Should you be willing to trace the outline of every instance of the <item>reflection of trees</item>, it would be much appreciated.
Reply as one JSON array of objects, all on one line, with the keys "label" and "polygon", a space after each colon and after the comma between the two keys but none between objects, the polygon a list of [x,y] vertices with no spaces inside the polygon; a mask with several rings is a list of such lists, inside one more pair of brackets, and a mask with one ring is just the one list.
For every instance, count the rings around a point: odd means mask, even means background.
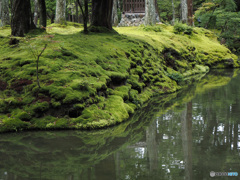
[{"label": "reflection of trees", "polygon": [[192,102],[188,102],[187,105],[186,110],[183,110],[182,115],[182,122],[181,120],[182,126],[182,138],[183,150],[185,166],[185,179],[187,180],[191,180],[192,178]]},{"label": "reflection of trees", "polygon": [[[149,167],[149,172],[155,172],[151,168],[156,162],[157,171],[157,175],[145,173],[145,178],[136,178],[140,179],[209,179],[209,171],[227,171],[231,169],[237,171],[240,167],[236,162],[239,161],[239,157],[229,145],[236,147],[238,130],[236,123],[236,118],[240,117],[240,112],[236,115],[234,108],[230,108],[236,100],[237,93],[233,93],[232,88],[240,90],[236,87],[221,87],[221,85],[225,85],[230,82],[230,86],[233,84],[237,84],[236,80],[229,82],[232,75],[231,71],[226,74],[222,73],[216,73],[216,75],[210,75],[203,79],[200,86],[193,86],[190,92],[185,98],[178,94],[173,102],[175,109],[169,111],[162,116],[156,111],[157,117],[153,116],[155,120],[147,129],[146,134],[147,149],[148,153],[141,163],[145,167]],[[149,114],[149,111],[140,113],[140,121],[150,117],[144,114]],[[144,174],[144,172],[131,166],[131,171],[135,171],[134,174]],[[122,167],[121,174],[125,175],[130,174],[126,167]],[[191,98],[195,92],[197,96],[191,101]],[[153,103],[150,109],[154,109],[157,105]],[[121,153],[126,156],[129,152],[125,151]],[[132,163],[139,161],[139,158],[135,158]],[[151,126],[155,124],[157,128]],[[160,103],[160,109],[163,107]],[[143,138],[141,142],[146,141]],[[158,156],[155,155],[157,150]],[[197,94],[201,91],[201,95]],[[155,135],[156,137],[150,136]],[[179,126],[180,121],[181,125]]]},{"label": "reflection of trees", "polygon": [[156,173],[158,169],[158,145],[156,139],[157,128],[156,123],[154,120],[148,127],[146,131],[146,135],[147,151],[149,164],[150,168],[149,166],[150,173]]},{"label": "reflection of trees", "polygon": [[229,85],[219,88],[215,88],[214,90],[210,90],[197,96],[196,97],[193,102],[194,106],[193,114],[195,118],[193,128],[193,133],[198,135],[203,138],[195,142],[197,148],[195,148],[195,154],[200,156],[198,160],[197,167],[201,167],[198,171],[197,177],[205,178],[205,174],[209,174],[209,171],[219,171],[223,169],[228,172],[231,169],[236,171],[239,169],[239,165],[234,164],[240,159],[238,154],[239,148],[237,143],[239,142],[238,135],[239,117],[240,113],[239,111],[240,105],[238,100],[240,95],[239,88],[240,90],[239,83],[240,77],[238,76],[230,80]]}]

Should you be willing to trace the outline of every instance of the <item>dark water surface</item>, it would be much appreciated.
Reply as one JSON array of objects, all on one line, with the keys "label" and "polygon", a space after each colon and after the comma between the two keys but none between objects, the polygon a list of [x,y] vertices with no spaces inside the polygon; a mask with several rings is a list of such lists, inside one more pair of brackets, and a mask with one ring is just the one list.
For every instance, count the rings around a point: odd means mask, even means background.
[{"label": "dark water surface", "polygon": [[39,179],[60,180],[123,180],[127,179],[134,180],[157,180],[161,179],[172,180],[184,179],[189,180],[220,179],[240,179],[240,175],[237,177],[210,177],[210,171],[221,172],[236,172],[240,173],[240,76],[237,71],[225,71],[212,72],[183,91],[173,94],[153,98],[138,112],[128,121],[115,127],[103,130],[95,131],[55,131],[0,134],[0,180],[35,180]]}]

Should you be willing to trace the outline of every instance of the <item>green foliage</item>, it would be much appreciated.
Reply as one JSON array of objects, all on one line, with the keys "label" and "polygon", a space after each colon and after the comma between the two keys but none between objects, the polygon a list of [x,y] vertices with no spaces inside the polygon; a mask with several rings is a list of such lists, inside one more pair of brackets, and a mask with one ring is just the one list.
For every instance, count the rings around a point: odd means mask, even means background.
[{"label": "green foliage", "polygon": [[174,24],[174,33],[179,34],[184,33],[182,34],[192,35],[193,29],[192,27],[182,23],[178,22]]},{"label": "green foliage", "polygon": [[240,53],[240,48],[239,43],[237,43],[240,39],[240,12],[236,13],[237,12],[229,12],[226,14],[225,14],[220,11],[219,13],[217,10],[216,14],[217,14],[218,21],[216,25],[221,28],[221,34],[219,35],[220,39],[220,41],[223,37],[226,41],[227,46],[232,50],[238,53]]},{"label": "green foliage", "polygon": [[237,5],[236,7],[236,2],[233,0],[218,0],[220,5],[219,4],[219,8],[227,12],[231,11],[230,12],[236,11]]},{"label": "green foliage", "polygon": [[53,21],[55,16],[56,10],[56,0],[45,0],[47,15],[49,19],[50,17],[52,22]]},{"label": "green foliage", "polygon": [[235,11],[237,7],[234,0],[219,0],[214,3],[210,2],[209,3],[205,3],[200,7],[198,9],[195,14],[196,14],[196,19],[200,19],[201,21],[202,22],[196,24],[197,26],[219,30],[221,32],[219,35],[219,40],[223,40],[230,49],[235,52],[239,53],[240,51],[240,47],[238,43],[237,42],[239,41],[240,37],[240,13]]},{"label": "green foliage", "polygon": [[[172,1],[170,0],[157,0],[159,10],[158,8],[158,10],[160,14],[161,22],[168,22],[172,21],[173,16]],[[180,16],[180,1],[176,0],[173,0],[175,9],[176,17],[177,18],[181,17]]]}]

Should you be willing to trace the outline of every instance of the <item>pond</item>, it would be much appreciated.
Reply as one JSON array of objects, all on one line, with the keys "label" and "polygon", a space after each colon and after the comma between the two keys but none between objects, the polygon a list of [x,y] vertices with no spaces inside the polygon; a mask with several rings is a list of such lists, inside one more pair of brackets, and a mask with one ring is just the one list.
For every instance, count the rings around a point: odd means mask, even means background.
[{"label": "pond", "polygon": [[[218,179],[229,179],[228,177],[220,177],[210,178],[210,171],[214,171],[216,176],[218,172],[235,172],[240,173],[240,78],[238,70],[219,70],[212,72],[190,85],[186,89],[176,93],[152,98],[149,102],[128,121],[117,126],[103,130],[93,131],[49,131],[29,132],[2,134],[0,136],[0,180],[84,180],[123,180],[127,179],[134,180],[152,180],[167,179],[177,180],[185,179],[189,180]],[[238,179],[240,175],[237,177],[231,177],[230,179]]]}]

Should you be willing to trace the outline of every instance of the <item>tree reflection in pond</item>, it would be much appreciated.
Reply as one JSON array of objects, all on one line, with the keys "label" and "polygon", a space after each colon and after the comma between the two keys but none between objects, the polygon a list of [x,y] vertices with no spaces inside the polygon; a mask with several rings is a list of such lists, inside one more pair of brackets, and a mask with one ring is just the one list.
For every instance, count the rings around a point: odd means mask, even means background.
[{"label": "tree reflection in pond", "polygon": [[[142,180],[149,179],[153,180],[166,179],[178,179],[195,180],[210,179],[209,175],[211,171],[220,172],[236,172],[240,173],[240,118],[240,105],[239,101],[240,97],[240,76],[234,71],[217,71],[209,74],[198,82],[192,85],[186,90],[177,93],[154,98],[144,107],[130,120],[118,126],[104,130],[88,132],[72,131],[38,132],[30,132],[11,134],[1,134],[0,143],[0,179],[7,180],[18,180],[22,179],[27,180],[39,179],[64,180],[86,179],[101,180],[110,180],[137,179]],[[226,176],[221,179],[227,179]]]}]

